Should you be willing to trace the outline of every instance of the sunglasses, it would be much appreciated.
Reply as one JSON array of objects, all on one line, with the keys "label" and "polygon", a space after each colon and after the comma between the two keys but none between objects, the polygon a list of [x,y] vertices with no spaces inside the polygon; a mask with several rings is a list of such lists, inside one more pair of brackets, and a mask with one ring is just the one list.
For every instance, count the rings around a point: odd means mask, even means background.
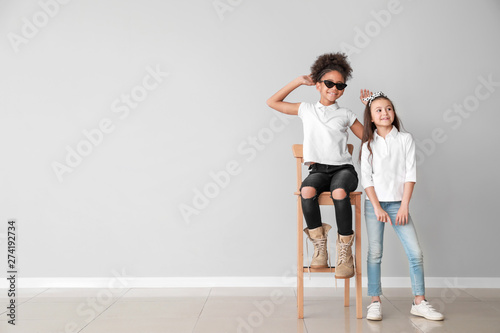
[{"label": "sunglasses", "polygon": [[347,84],[343,83],[336,83],[329,80],[324,80],[319,82],[323,82],[327,88],[333,88],[335,85],[338,90],[344,90],[347,86]]}]

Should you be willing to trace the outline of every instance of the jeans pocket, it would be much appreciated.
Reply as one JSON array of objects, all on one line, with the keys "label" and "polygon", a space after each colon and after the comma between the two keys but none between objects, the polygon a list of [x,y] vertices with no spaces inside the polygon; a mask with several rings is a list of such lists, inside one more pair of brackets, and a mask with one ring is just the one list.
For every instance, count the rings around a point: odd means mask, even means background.
[{"label": "jeans pocket", "polygon": [[314,163],[310,165],[309,168],[310,173],[316,173],[318,172],[318,168],[319,164],[318,163]]}]

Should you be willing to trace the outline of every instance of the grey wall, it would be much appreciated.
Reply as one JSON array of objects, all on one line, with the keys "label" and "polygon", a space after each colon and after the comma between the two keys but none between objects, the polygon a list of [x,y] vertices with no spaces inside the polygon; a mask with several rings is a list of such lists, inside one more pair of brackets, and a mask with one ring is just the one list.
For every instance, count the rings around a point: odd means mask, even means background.
[{"label": "grey wall", "polygon": [[[73,1],[66,3],[9,0],[0,2],[0,157],[0,239],[5,247],[6,220],[15,217],[19,225],[20,276],[29,277],[112,277],[112,271],[124,268],[129,275],[141,277],[204,276],[281,276],[295,264],[296,232],[295,167],[290,145],[302,141],[302,124],[296,116],[278,116],[264,101],[293,78],[307,73],[315,57],[325,52],[350,51],[355,74],[339,103],[362,117],[362,106],[358,99],[359,89],[383,90],[392,98],[407,130],[419,141],[418,180],[411,209],[424,252],[426,276],[499,277],[500,268],[497,263],[499,225],[495,210],[498,184],[498,131],[500,95],[500,46],[497,41],[500,30],[500,4],[496,1],[361,1],[151,1]],[[405,255],[392,230],[387,230],[383,276],[408,276]],[[318,101],[317,91],[303,86],[289,97],[290,101]],[[68,150],[78,150],[87,156],[68,158]],[[208,189],[211,198],[203,200],[195,194]],[[125,99],[132,93],[137,103],[127,107]],[[214,182],[210,173],[220,174],[220,186]],[[350,135],[357,155],[360,142]],[[48,3],[49,15],[44,13],[40,3]],[[326,220],[333,219],[332,211],[325,211]],[[146,77],[156,70],[157,81]],[[5,267],[5,256],[0,254],[0,266]],[[92,133],[93,145],[83,132]],[[61,180],[57,177],[54,166],[58,166]],[[180,212],[189,209],[188,219]]]}]

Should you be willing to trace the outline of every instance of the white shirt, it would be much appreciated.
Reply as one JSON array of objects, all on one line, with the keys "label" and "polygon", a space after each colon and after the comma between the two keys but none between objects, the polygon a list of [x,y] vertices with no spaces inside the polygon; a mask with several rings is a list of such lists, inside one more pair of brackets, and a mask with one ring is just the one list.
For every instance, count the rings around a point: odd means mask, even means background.
[{"label": "white shirt", "polygon": [[301,103],[298,112],[298,116],[302,119],[304,132],[303,152],[304,164],[308,165],[312,162],[333,165],[352,164],[352,158],[347,149],[348,129],[353,125],[357,118],[351,110],[339,107],[337,103],[328,106],[318,103]]},{"label": "white shirt", "polygon": [[404,182],[416,182],[416,168],[415,143],[410,133],[401,133],[393,126],[391,132],[386,135],[385,139],[378,135],[377,131],[374,132],[374,138],[370,145],[373,154],[371,157],[366,142],[362,146],[361,169],[361,183],[364,189],[373,185],[379,201],[401,201],[403,197]]}]

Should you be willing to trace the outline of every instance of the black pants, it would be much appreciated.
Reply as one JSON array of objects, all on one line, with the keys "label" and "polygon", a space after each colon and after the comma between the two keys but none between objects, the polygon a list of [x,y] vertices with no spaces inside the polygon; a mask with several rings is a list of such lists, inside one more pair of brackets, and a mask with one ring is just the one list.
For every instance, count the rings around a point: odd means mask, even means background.
[{"label": "black pants", "polygon": [[327,165],[316,163],[309,167],[310,173],[302,183],[301,190],[305,187],[313,187],[316,191],[316,195],[311,198],[305,199],[301,196],[302,208],[306,223],[309,229],[313,229],[322,226],[318,197],[322,192],[329,191],[331,197],[331,192],[337,189],[343,189],[347,194],[344,199],[338,200],[332,198],[334,205],[338,231],[342,235],[353,235],[352,224],[352,210],[350,200],[350,193],[356,189],[358,184],[358,177],[353,165],[348,164],[342,165]]}]

